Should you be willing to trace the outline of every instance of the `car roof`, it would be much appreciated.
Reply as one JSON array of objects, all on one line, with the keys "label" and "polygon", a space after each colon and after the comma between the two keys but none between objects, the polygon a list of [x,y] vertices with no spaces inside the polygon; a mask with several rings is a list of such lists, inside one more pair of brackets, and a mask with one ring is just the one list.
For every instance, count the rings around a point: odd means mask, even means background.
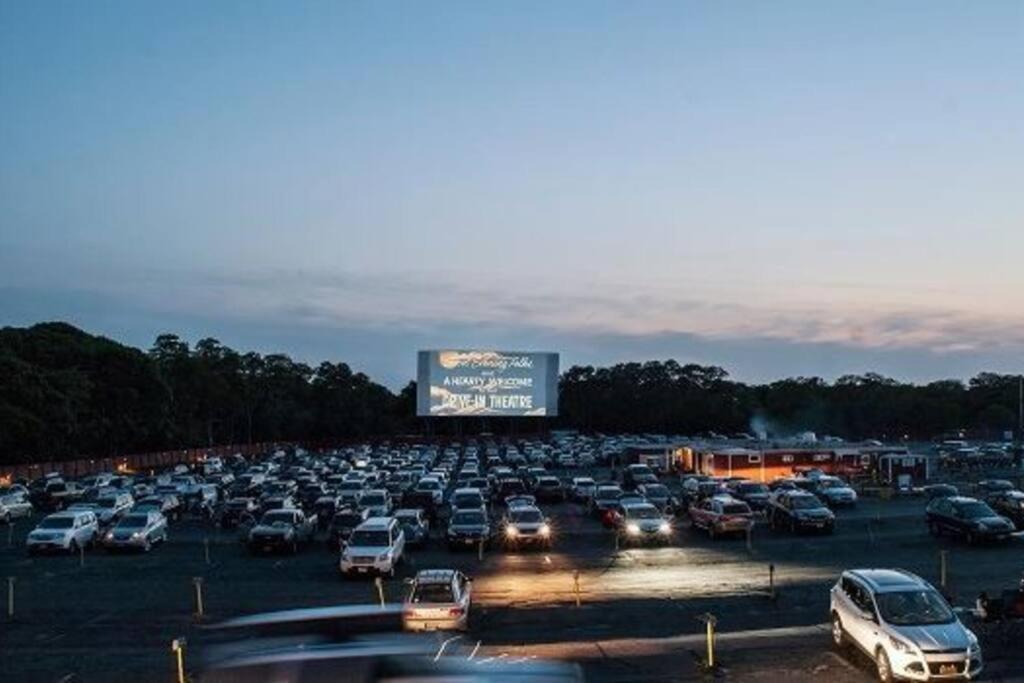
[{"label": "car roof", "polygon": [[454,577],[457,571],[453,569],[427,569],[418,571],[415,577],[415,581],[420,584],[448,584]]},{"label": "car roof", "polygon": [[455,490],[453,495],[464,494],[481,494],[480,488],[475,487],[463,487]]},{"label": "car roof", "polygon": [[931,587],[923,579],[909,572],[899,569],[856,569],[847,571],[846,573],[860,580],[877,593],[900,591],[912,588],[924,588]]},{"label": "car roof", "polygon": [[83,514],[93,514],[93,510],[67,510],[59,512],[53,513],[47,516],[46,518],[75,518]]}]

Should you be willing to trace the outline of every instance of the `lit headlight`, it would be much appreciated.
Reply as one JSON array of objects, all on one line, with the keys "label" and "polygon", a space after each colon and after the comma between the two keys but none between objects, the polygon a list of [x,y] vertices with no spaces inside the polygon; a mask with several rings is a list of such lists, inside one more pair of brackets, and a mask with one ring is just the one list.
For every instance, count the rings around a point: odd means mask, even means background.
[{"label": "lit headlight", "polygon": [[906,643],[894,637],[890,636],[890,644],[893,648],[895,650],[899,652],[910,652],[911,650],[910,646]]},{"label": "lit headlight", "polygon": [[634,523],[630,523],[626,525],[626,530],[629,535],[638,535],[640,532],[640,527]]},{"label": "lit headlight", "polygon": [[131,538],[133,539],[137,539],[142,538],[143,534],[140,532],[133,532]]},{"label": "lit headlight", "polygon": [[671,526],[667,521],[663,521],[659,527],[659,533],[664,534],[670,534],[672,529]]},{"label": "lit headlight", "polygon": [[977,525],[977,529],[980,531],[987,531],[989,527],[984,523],[982,522],[978,522]]},{"label": "lit headlight", "polygon": [[388,560],[389,556],[389,554],[390,553],[386,552],[381,554],[377,557],[378,561],[384,561]]},{"label": "lit headlight", "polygon": [[112,530],[105,535],[106,540],[112,540],[114,537]]},{"label": "lit headlight", "polygon": [[518,529],[513,525],[508,525],[505,530],[506,536],[513,538],[519,535]]},{"label": "lit headlight", "polygon": [[540,526],[538,532],[541,536],[548,537],[551,533],[551,529],[549,525],[545,523]]}]

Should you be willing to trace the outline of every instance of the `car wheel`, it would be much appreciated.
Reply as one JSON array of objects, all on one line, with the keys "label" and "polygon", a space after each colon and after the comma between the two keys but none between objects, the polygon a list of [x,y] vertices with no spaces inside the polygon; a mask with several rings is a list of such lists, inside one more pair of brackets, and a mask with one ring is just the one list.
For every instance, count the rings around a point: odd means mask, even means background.
[{"label": "car wheel", "polygon": [[144,541],[143,548],[143,552],[147,553],[151,551],[152,547],[152,543],[150,539],[148,538]]},{"label": "car wheel", "polygon": [[846,644],[845,641],[845,634],[840,617],[833,612],[831,632],[834,647],[838,649],[844,649]]},{"label": "car wheel", "polygon": [[876,655],[876,665],[879,681],[882,683],[892,683],[893,677],[889,659],[883,648],[880,647]]},{"label": "car wheel", "polygon": [[79,552],[79,545],[75,539],[72,539],[69,544],[68,549],[69,554],[75,554]]}]

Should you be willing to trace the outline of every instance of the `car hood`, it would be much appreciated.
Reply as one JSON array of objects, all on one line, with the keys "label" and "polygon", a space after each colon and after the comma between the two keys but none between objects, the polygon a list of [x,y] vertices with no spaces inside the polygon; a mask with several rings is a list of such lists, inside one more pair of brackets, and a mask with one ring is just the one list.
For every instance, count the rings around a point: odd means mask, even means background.
[{"label": "car hood", "polygon": [[280,526],[258,525],[252,528],[251,533],[254,535],[274,536],[281,535],[285,535],[293,531],[292,526]]},{"label": "car hood", "polygon": [[976,523],[981,523],[991,528],[1008,528],[1012,526],[1007,520],[1000,516],[989,516],[987,517],[971,520]]},{"label": "car hood", "polygon": [[920,626],[894,626],[894,629],[901,639],[911,642],[919,648],[926,651],[947,650],[962,650],[966,651],[970,644],[970,640],[967,629],[957,620],[951,623]]},{"label": "car hood", "polygon": [[631,524],[636,524],[643,532],[653,532],[659,530],[664,522],[664,520],[656,519],[644,519],[642,520],[634,520],[628,523]]},{"label": "car hood", "polygon": [[33,530],[29,535],[30,538],[43,540],[63,538],[70,534],[70,530],[50,529],[39,529],[37,530]]},{"label": "car hood", "polygon": [[346,546],[345,553],[350,556],[377,556],[388,552],[392,549],[387,546]]}]

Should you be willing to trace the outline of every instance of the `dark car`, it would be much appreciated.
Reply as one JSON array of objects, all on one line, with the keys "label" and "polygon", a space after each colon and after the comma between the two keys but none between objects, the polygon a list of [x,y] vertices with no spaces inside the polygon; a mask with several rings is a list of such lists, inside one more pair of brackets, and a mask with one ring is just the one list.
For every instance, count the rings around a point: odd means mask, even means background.
[{"label": "dark car", "polygon": [[255,499],[246,497],[232,498],[224,504],[221,510],[219,520],[221,527],[227,529],[234,528],[247,523],[251,525],[255,521],[255,517],[259,514],[259,507]]},{"label": "dark car", "polygon": [[834,532],[835,517],[831,510],[818,498],[812,494],[802,491],[780,491],[774,497],[770,499],[767,511],[769,526],[774,529],[786,529],[792,532],[805,531],[809,530],[830,533]]},{"label": "dark car", "polygon": [[406,547],[423,547],[429,540],[430,529],[428,518],[422,509],[406,509],[395,510],[394,516],[402,527],[405,537]]},{"label": "dark car", "polygon": [[1017,490],[1010,490],[994,496],[990,500],[990,505],[994,511],[1010,520],[1018,530],[1024,530],[1024,492]]},{"label": "dark car", "polygon": [[1010,520],[997,514],[988,504],[973,498],[963,497],[949,497],[932,500],[927,506],[926,515],[929,532],[936,536],[947,534],[958,537],[962,537],[970,544],[985,540],[1006,541],[1014,530],[1014,525]]},{"label": "dark car", "polygon": [[537,480],[534,489],[534,494],[538,502],[558,503],[566,501],[566,494],[564,486],[558,477],[550,476],[540,476]]},{"label": "dark car", "polygon": [[928,501],[939,498],[950,497],[955,497],[959,495],[958,487],[948,484],[934,484],[925,486],[922,490]]},{"label": "dark car", "polygon": [[342,509],[336,512],[328,528],[328,537],[327,542],[330,549],[339,550],[345,542],[347,542],[353,531],[357,527],[369,518],[368,510],[362,510],[350,507]]},{"label": "dark car", "polygon": [[455,510],[450,518],[447,533],[447,541],[450,551],[462,548],[475,548],[482,542],[485,546],[490,543],[491,533],[490,521],[484,507],[471,510]]},{"label": "dark car", "polygon": [[770,491],[769,487],[763,483],[750,481],[741,481],[733,484],[729,487],[733,497],[746,503],[752,510],[757,511],[764,510],[767,506],[769,501]]},{"label": "dark car", "polygon": [[977,492],[978,498],[990,503],[994,497],[1014,489],[1012,482],[1005,480],[984,480],[977,483]]},{"label": "dark car", "polygon": [[319,530],[326,529],[335,515],[342,507],[340,497],[331,495],[325,495],[316,499],[312,505],[312,508],[317,517]]}]

